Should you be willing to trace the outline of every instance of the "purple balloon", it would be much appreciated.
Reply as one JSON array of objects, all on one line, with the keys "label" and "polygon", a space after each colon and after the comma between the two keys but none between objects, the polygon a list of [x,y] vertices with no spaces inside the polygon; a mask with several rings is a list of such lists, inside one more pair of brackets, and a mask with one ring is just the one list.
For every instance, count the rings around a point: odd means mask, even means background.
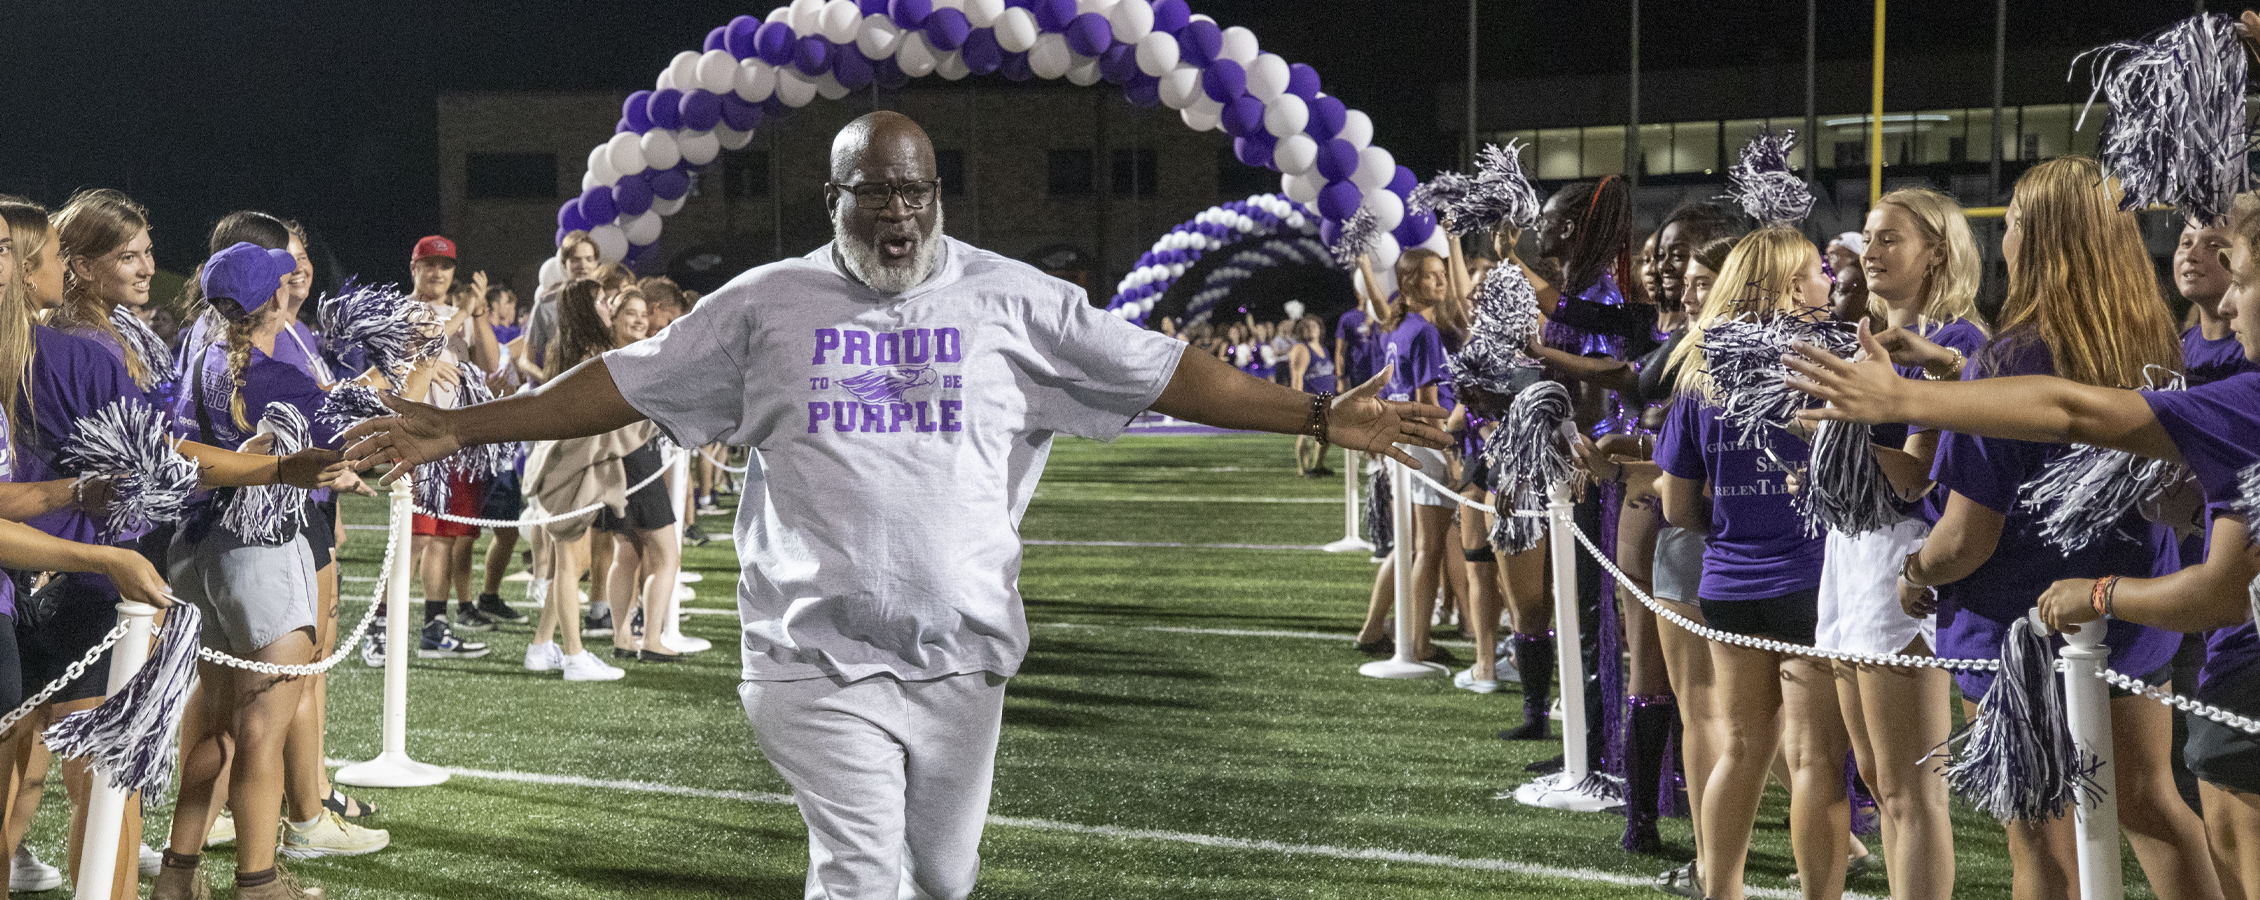
[{"label": "purple balloon", "polygon": [[681,91],[671,88],[654,91],[647,101],[647,114],[652,124],[656,127],[668,129],[676,129],[682,126],[680,105],[684,96]]},{"label": "purple balloon", "polygon": [[748,15],[738,15],[727,24],[723,49],[741,60],[758,56],[758,44],[756,38],[762,24],[761,19]]},{"label": "purple balloon", "polygon": [[[873,72],[874,83],[887,90],[900,89],[909,83],[910,79],[893,57],[872,61],[871,65]],[[777,113],[773,110],[772,115]]]},{"label": "purple balloon", "polygon": [[1287,91],[1302,98],[1307,102],[1315,98],[1321,89],[1319,75],[1313,67],[1302,63],[1290,64],[1290,74]]},{"label": "purple balloon", "polygon": [[1063,32],[1076,17],[1077,7],[1075,0],[1036,0],[1031,8],[1039,28],[1043,32]]},{"label": "purple balloon", "polygon": [[[763,118],[763,111],[760,105],[744,101],[733,92],[720,95],[722,120],[732,129],[742,132],[749,132],[757,129]],[[865,69],[866,79],[869,69]]]},{"label": "purple balloon", "polygon": [[1430,214],[1423,212],[1409,211],[1399,225],[1392,233],[1401,247],[1409,248],[1417,246],[1427,241],[1435,230],[1435,221]]},{"label": "purple balloon", "polygon": [[1261,101],[1251,96],[1243,94],[1225,105],[1220,114],[1220,119],[1227,133],[1235,137],[1244,137],[1256,134],[1269,136],[1264,127],[1265,106]]},{"label": "purple balloon", "polygon": [[639,133],[650,129],[652,123],[648,113],[648,106],[652,92],[648,90],[639,90],[629,95],[623,103],[622,116],[630,129]]},{"label": "purple balloon", "polygon": [[650,209],[653,201],[653,193],[645,175],[640,173],[632,176],[624,176],[612,187],[612,194],[618,213],[623,216],[638,216]]},{"label": "purple balloon", "polygon": [[695,131],[707,131],[712,129],[721,119],[721,104],[719,96],[703,90],[693,90],[682,97],[679,110],[682,127]]},{"label": "purple balloon", "polygon": [[1113,44],[1111,25],[1105,16],[1092,12],[1075,16],[1065,29],[1067,45],[1076,53],[1088,57],[1100,56]]},{"label": "purple balloon", "polygon": [[1209,98],[1220,104],[1229,104],[1236,98],[1246,94],[1246,72],[1238,63],[1227,59],[1217,59],[1206,64],[1201,79],[1203,91]]},{"label": "purple balloon", "polygon": [[1346,122],[1347,107],[1337,98],[1325,95],[1309,103],[1309,120],[1305,130],[1311,137],[1322,142],[1338,134]]},{"label": "purple balloon", "polygon": [[1360,162],[1358,147],[1346,140],[1337,138],[1321,143],[1317,157],[1316,167],[1320,174],[1330,181],[1338,181],[1349,178],[1356,170]]},{"label": "purple balloon", "polygon": [[989,74],[995,72],[1002,63],[1004,52],[995,37],[993,29],[976,29],[969,34],[959,50],[962,60],[971,72],[977,74]]},{"label": "purple balloon", "polygon": [[832,51],[831,45],[822,37],[803,37],[796,43],[793,64],[802,72],[810,76],[819,75],[828,70]]},{"label": "purple balloon", "polygon": [[726,48],[727,25],[716,27],[708,32],[702,44],[702,51],[709,51]]},{"label": "purple balloon", "polygon": [[850,90],[857,90],[870,84],[873,78],[872,62],[857,52],[851,52],[844,46],[832,58],[832,75],[842,86]]},{"label": "purple balloon", "polygon": [[554,232],[553,245],[562,245],[566,236],[571,229],[561,227]]},{"label": "purple balloon", "polygon": [[590,226],[581,210],[580,201],[577,197],[567,201],[561,205],[557,216],[557,220],[561,233],[576,230],[586,231]]},{"label": "purple balloon", "polygon": [[1119,85],[1127,84],[1133,76],[1139,73],[1136,61],[1136,46],[1129,44],[1114,44],[1099,55],[1101,77],[1110,84]]},{"label": "purple balloon", "polygon": [[1154,31],[1174,35],[1189,23],[1191,14],[1187,0],[1157,0],[1152,5]]},{"label": "purple balloon", "polygon": [[673,200],[682,198],[687,192],[691,178],[681,165],[676,168],[650,173],[646,179],[654,195],[660,199]]},{"label": "purple balloon", "polygon": [[1028,61],[1026,52],[1006,54],[998,70],[1008,79],[1017,82],[1025,82],[1033,78],[1034,74]]},{"label": "purple balloon", "polygon": [[1238,137],[1234,141],[1235,155],[1244,163],[1250,166],[1265,168],[1274,168],[1273,157],[1275,146],[1275,140],[1270,134],[1259,127],[1251,133]]},{"label": "purple balloon", "polygon": [[797,34],[783,21],[765,23],[758,27],[755,37],[756,54],[765,62],[773,66],[782,66],[792,63],[798,40]]},{"label": "purple balloon", "polygon": [[1135,106],[1149,109],[1160,102],[1158,91],[1159,79],[1138,72],[1123,86],[1123,93],[1126,100]]},{"label": "purple balloon", "polygon": [[926,20],[923,28],[928,41],[938,51],[947,52],[956,50],[963,44],[971,30],[971,23],[960,9],[944,8],[932,12]]},{"label": "purple balloon", "polygon": [[616,122],[615,133],[636,133],[628,121],[624,118]]},{"label": "purple balloon", "polygon": [[907,30],[921,28],[932,11],[931,0],[891,0],[888,7],[889,15],[899,27]]},{"label": "purple balloon", "polygon": [[1319,227],[1319,237],[1322,243],[1330,246],[1339,242],[1342,224],[1332,219],[1323,219]]},{"label": "purple balloon", "polygon": [[1181,61],[1198,66],[1206,66],[1215,60],[1221,49],[1221,31],[1212,21],[1192,21],[1176,33],[1180,48]]},{"label": "purple balloon", "polygon": [[1328,219],[1345,221],[1355,214],[1362,202],[1363,193],[1356,184],[1345,180],[1337,180],[1330,183],[1320,191],[1318,202],[1320,213]]},{"label": "purple balloon", "polygon": [[1398,165],[1392,178],[1387,185],[1387,189],[1401,197],[1408,197],[1411,192],[1418,184],[1418,179],[1409,167]]},{"label": "purple balloon", "polygon": [[858,0],[859,13],[864,16],[877,15],[887,15],[889,11],[889,0]]},{"label": "purple balloon", "polygon": [[619,217],[619,211],[609,186],[597,185],[585,190],[579,201],[581,211],[585,220],[593,227],[612,223]]}]

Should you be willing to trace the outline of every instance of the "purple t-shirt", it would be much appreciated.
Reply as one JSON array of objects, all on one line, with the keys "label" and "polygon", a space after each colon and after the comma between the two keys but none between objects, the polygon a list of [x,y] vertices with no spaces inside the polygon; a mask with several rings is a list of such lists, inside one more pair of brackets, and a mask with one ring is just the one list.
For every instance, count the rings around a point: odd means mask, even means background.
[{"label": "purple t-shirt", "polygon": [[[70,335],[42,325],[34,328],[35,355],[28,382],[18,402],[16,422],[31,428],[16,432],[11,450],[13,474],[18,482],[33,482],[75,477],[79,472],[59,465],[63,447],[74,434],[76,420],[91,416],[114,400],[125,397],[149,403],[149,398],[133,381],[121,361],[98,342]],[[56,537],[84,543],[104,544],[98,523],[73,505],[25,520],[31,526]],[[107,576],[91,573],[74,573],[64,577],[76,580],[95,596],[115,599],[117,590]],[[140,536],[122,535],[121,540]]]},{"label": "purple t-shirt", "polygon": [[[1950,658],[1990,659],[1998,657],[2009,625],[2037,605],[2038,597],[2057,580],[2115,575],[2142,577],[2152,570],[2151,524],[2130,508],[2108,535],[2074,554],[2064,555],[2041,538],[2038,515],[2018,507],[2024,484],[2039,476],[2048,463],[2069,450],[2068,445],[1985,438],[1950,432],[1943,434],[1932,475],[1942,490],[1957,493],[2006,518],[1994,552],[1968,577],[1938,589],[1943,603],[1938,634],[1939,655]],[[2135,676],[2147,675],[2168,662],[2181,641],[2179,634],[2123,621],[2111,621],[2106,632],[2110,668]],[[1976,358],[1964,379],[2054,374],[2052,358],[2038,339],[2013,337],[2007,342],[1997,340]],[[1965,696],[1980,697],[1991,684],[1993,673],[1966,671],[1955,676]]]},{"label": "purple t-shirt", "polygon": [[1375,360],[1376,369],[1393,366],[1391,378],[1383,390],[1384,399],[1403,401],[1414,399],[1420,388],[1447,383],[1449,379],[1444,361],[1445,353],[1440,332],[1420,313],[1408,313],[1398,327],[1388,334],[1382,345],[1379,358]]},{"label": "purple t-shirt", "polygon": [[2187,384],[2192,387],[2217,382],[2241,373],[2260,371],[2260,367],[2247,358],[2242,347],[2233,333],[2219,340],[2204,338],[2201,328],[2193,327],[2183,333],[2182,340]]},{"label": "purple t-shirt", "polygon": [[[2179,392],[2144,392],[2143,398],[2184,459],[2202,489],[2206,501],[2207,539],[2214,519],[2236,515],[2230,507],[2237,496],[2237,473],[2260,461],[2260,372],[2247,371]],[[2260,662],[2260,635],[2252,621],[2208,633],[2208,654],[2200,674],[2198,690],[2201,697],[2215,684]]]},{"label": "purple t-shirt", "polygon": [[1353,387],[1371,378],[1378,371],[1374,359],[1379,342],[1368,323],[1368,315],[1362,310],[1354,309],[1342,314],[1336,325],[1335,338],[1345,346],[1345,356],[1340,361],[1342,377],[1346,386]]},{"label": "purple t-shirt", "polygon": [[1806,535],[1802,517],[1796,512],[1785,475],[1765,451],[1769,448],[1789,466],[1801,466],[1807,461],[1807,445],[1768,425],[1752,433],[1720,419],[1718,408],[1695,397],[1682,397],[1669,411],[1656,444],[1655,461],[1664,472],[1689,481],[1708,482],[1711,489],[1711,532],[1706,541],[1698,597],[1715,602],[1769,599],[1817,587],[1821,576],[1825,540]]},{"label": "purple t-shirt", "polygon": [[[1935,344],[1962,352],[1967,366],[1969,360],[1975,360],[1990,340],[1981,327],[1967,319],[1959,319],[1952,322],[1933,326],[1922,335]],[[1943,513],[1947,491],[1934,488],[1922,498],[1916,515],[1924,521],[1934,525]],[[1920,367],[1896,366],[1903,376],[1918,380],[1925,377]],[[1902,445],[1905,434],[1902,430]]]}]

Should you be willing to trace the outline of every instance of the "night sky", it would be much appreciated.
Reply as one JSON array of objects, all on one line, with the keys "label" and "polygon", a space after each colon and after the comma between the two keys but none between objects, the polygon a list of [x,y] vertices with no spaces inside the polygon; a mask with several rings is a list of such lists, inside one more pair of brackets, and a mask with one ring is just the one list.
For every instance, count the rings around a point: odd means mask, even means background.
[{"label": "night sky", "polygon": [[[439,226],[434,113],[438,93],[462,90],[632,90],[644,88],[677,51],[696,49],[707,30],[741,13],[763,14],[771,7],[700,0],[636,3],[154,2],[147,0],[11,0],[0,28],[0,62],[9,74],[0,101],[0,190],[57,205],[79,186],[119,187],[151,207],[162,265],[183,272],[199,261],[208,225],[233,208],[258,208],[305,221],[332,247],[343,270],[403,278],[409,243]],[[1318,68],[1328,90],[1374,117],[1379,142],[1423,175],[1456,159],[1454,136],[1437,129],[1435,87],[1465,81],[1465,0],[1320,1],[1192,0],[1194,10],[1255,31],[1265,49]],[[1482,77],[1626,71],[1629,2],[1481,0]],[[1803,59],[1804,8],[1795,2],[1650,2],[1644,7],[1642,65],[1648,71]],[[2191,3],[2108,0],[2010,0],[2012,42],[2079,47],[2140,35],[2192,13]],[[1893,53],[1930,46],[1962,50],[1991,48],[1991,3],[1901,0],[1890,5]],[[1871,8],[1863,2],[1820,2],[1819,52],[1823,58],[1862,58],[1869,50]]]}]

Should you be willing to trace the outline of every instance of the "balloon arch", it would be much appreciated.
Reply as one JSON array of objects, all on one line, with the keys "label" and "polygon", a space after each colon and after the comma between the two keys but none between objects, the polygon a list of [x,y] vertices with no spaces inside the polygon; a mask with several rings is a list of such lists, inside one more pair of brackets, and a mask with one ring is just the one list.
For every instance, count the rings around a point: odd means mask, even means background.
[{"label": "balloon arch", "polygon": [[[950,80],[998,72],[1013,80],[1064,78],[1080,87],[1107,81],[1135,106],[1167,105],[1195,130],[1219,130],[1233,137],[1234,153],[1243,163],[1282,172],[1282,192],[1295,203],[1314,205],[1327,238],[1361,208],[1371,209],[1380,233],[1372,257],[1385,269],[1404,247],[1441,243],[1433,217],[1405,206],[1417,178],[1373,140],[1371,118],[1323,92],[1316,70],[1260,50],[1254,33],[1191,12],[1185,0],[796,0],[759,18],[740,16],[708,33],[702,51],[683,51],[658,75],[655,87],[626,97],[615,135],[590,151],[581,195],[564,203],[557,216],[559,241],[570,230],[587,230],[606,262],[642,263],[660,236],[664,218],[683,208],[693,169],[749,143],[757,129],[820,97],[836,100],[875,84],[892,90],[930,73]],[[1140,319],[1169,280],[1149,277],[1110,304],[1127,318]]]}]

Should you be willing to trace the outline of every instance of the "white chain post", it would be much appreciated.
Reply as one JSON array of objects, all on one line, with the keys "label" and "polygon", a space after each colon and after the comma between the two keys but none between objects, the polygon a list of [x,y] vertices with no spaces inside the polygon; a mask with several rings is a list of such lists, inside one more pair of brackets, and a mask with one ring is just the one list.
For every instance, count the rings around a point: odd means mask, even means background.
[{"label": "white chain post", "polygon": [[1334,542],[1324,545],[1323,550],[1331,553],[1372,552],[1374,545],[1358,536],[1362,518],[1360,496],[1362,455],[1356,451],[1344,448],[1344,537]]},{"label": "white chain post", "polygon": [[[429,786],[445,782],[449,776],[443,770],[412,760],[406,751],[407,663],[418,646],[418,634],[411,628],[409,588],[413,575],[413,552],[394,552],[383,598],[387,606],[381,753],[372,760],[341,767],[332,780],[349,786],[390,788]],[[412,477],[402,477],[391,485],[389,526],[397,548],[411,548]]]},{"label": "white chain post", "polygon": [[[2084,900],[2119,900],[2123,896],[2122,867],[2116,800],[2109,687],[2097,676],[2108,658],[2109,648],[2103,645],[2106,624],[2098,620],[2066,634],[2067,645],[2061,653],[2067,716],[2073,739],[2082,756],[2092,752],[2102,763],[2092,776],[2099,788],[2092,802],[2080,802],[2075,811],[2079,893]],[[2032,613],[2035,626],[2039,625],[2037,609]]]},{"label": "white chain post", "polygon": [[[108,900],[111,896],[122,839],[123,823],[129,792],[110,784],[107,777],[93,778],[74,896],[80,900]],[[115,607],[126,634],[113,648],[106,693],[115,694],[143,666],[149,655],[157,607],[132,601],[122,601]]]},{"label": "white chain post", "polygon": [[1449,673],[1445,666],[1418,660],[1414,626],[1414,601],[1412,585],[1414,543],[1410,469],[1393,460],[1385,460],[1391,482],[1394,574],[1395,652],[1391,659],[1368,662],[1360,666],[1360,675],[1377,678],[1415,679]]},{"label": "white chain post", "polygon": [[1573,481],[1565,481],[1549,487],[1549,551],[1553,580],[1559,697],[1563,712],[1563,769],[1558,773],[1531,781],[1516,790],[1516,799],[1523,804],[1561,810],[1586,812],[1604,810],[1618,803],[1597,789],[1588,767],[1584,674],[1582,665],[1576,558]]}]

